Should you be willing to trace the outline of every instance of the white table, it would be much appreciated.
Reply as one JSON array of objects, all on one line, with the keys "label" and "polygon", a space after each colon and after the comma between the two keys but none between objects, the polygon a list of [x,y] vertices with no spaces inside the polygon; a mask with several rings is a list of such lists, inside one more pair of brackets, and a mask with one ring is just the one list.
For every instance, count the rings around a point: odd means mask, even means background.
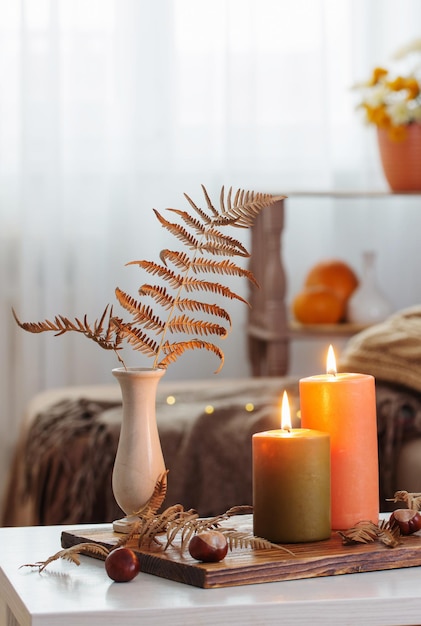
[{"label": "white table", "polygon": [[0,624],[28,626],[100,626],[179,625],[186,626],[242,624],[252,626],[278,624],[285,626],[307,624],[311,626],[324,625],[376,625],[421,624],[421,567],[357,574],[214,589],[201,589],[142,573],[129,583],[113,583],[107,576],[102,562],[89,557],[83,557],[80,567],[61,559],[53,563],[41,574],[28,568],[19,569],[22,564],[46,559],[60,549],[60,536],[63,529],[77,529],[81,526],[51,527],[0,528],[0,597],[6,605],[7,621]]}]

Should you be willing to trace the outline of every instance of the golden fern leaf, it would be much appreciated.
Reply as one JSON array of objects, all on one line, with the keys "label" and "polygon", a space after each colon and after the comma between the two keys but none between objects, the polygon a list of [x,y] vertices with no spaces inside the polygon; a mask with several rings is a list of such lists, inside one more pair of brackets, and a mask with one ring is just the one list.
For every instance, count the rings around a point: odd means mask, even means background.
[{"label": "golden fern leaf", "polygon": [[159,515],[146,519],[138,540],[140,545],[143,543],[150,543],[159,535],[165,533],[170,526],[176,521],[179,523],[179,519],[183,517],[184,509],[182,505],[177,504],[171,506],[166,509]]},{"label": "golden fern leaf", "polygon": [[421,493],[416,493],[412,492],[412,493],[405,491],[397,491],[392,499],[387,499],[387,501],[395,502],[405,502],[409,509],[417,510],[421,510]]},{"label": "golden fern leaf", "polygon": [[168,230],[172,234],[184,244],[191,249],[197,249],[200,247],[200,243],[198,239],[194,236],[189,233],[185,228],[178,224],[167,221],[155,208],[154,211],[156,215],[162,226]]},{"label": "golden fern leaf", "polygon": [[[212,215],[211,217],[204,211],[196,205],[192,199],[187,195],[189,194],[184,193],[184,196],[191,206],[202,219],[204,223],[208,224],[212,224],[212,219],[215,219],[219,216],[209,199],[208,207],[211,209]],[[209,197],[205,188],[203,184],[201,186],[205,196],[205,198],[207,201]]]},{"label": "golden fern leaf", "polygon": [[139,516],[147,517],[156,513],[162,505],[165,499],[167,491],[167,478],[169,470],[167,470],[159,476],[154,488],[154,490],[151,497],[145,505],[139,510],[134,513],[134,515]]},{"label": "golden fern leaf", "polygon": [[177,309],[181,311],[187,310],[192,311],[201,311],[207,314],[222,318],[228,321],[231,328],[231,318],[227,311],[221,307],[217,305],[213,304],[209,304],[200,301],[188,299],[177,300]]},{"label": "golden fern leaf", "polygon": [[174,251],[167,249],[163,249],[160,253],[160,258],[164,265],[167,265],[167,260],[170,260],[175,266],[184,271],[189,269],[192,265],[192,260],[186,253],[179,251]]},{"label": "golden fern leaf", "polygon": [[227,287],[220,284],[208,281],[199,280],[194,278],[187,278],[184,283],[184,287],[187,292],[190,292],[196,290],[200,290],[207,291],[221,295],[229,299],[236,299],[246,304],[250,304],[246,300],[231,290]]},{"label": "golden fern leaf", "polygon": [[126,264],[127,265],[137,265],[145,270],[149,273],[155,275],[155,274],[167,281],[174,288],[178,288],[182,285],[183,281],[182,277],[176,274],[171,270],[166,267],[153,262],[142,260],[138,261],[133,261]]},{"label": "golden fern leaf", "polygon": [[279,544],[275,544],[263,538],[257,537],[249,533],[238,531],[231,529],[225,529],[222,527],[217,529],[226,537],[228,544],[229,550],[249,548],[259,550],[276,549],[284,551],[295,557],[294,553],[290,550]]},{"label": "golden fern leaf", "polygon": [[98,556],[103,559],[105,559],[111,550],[100,544],[84,542],[59,551],[44,561],[40,561],[33,563],[25,564],[19,567],[26,567],[37,568],[41,572],[51,563],[59,559],[63,559],[72,562],[78,566],[80,565],[79,555],[82,554]]},{"label": "golden fern leaf", "polygon": [[149,296],[154,299],[157,303],[167,310],[173,307],[175,303],[175,297],[168,293],[165,287],[151,285],[149,284],[143,284],[139,289],[139,293],[142,297],[142,295]]},{"label": "golden fern leaf", "polygon": [[194,339],[189,341],[172,343],[165,342],[162,346],[162,350],[166,354],[165,358],[160,361],[157,366],[163,368],[167,368],[169,364],[175,361],[188,350],[203,349],[210,351],[217,355],[220,360],[220,364],[215,373],[219,372],[223,366],[224,362],[224,353],[219,347],[212,343],[201,340]]},{"label": "golden fern leaf", "polygon": [[83,322],[76,318],[74,323],[66,317],[61,315],[55,317],[54,322],[47,320],[35,323],[29,322],[21,322],[18,317],[14,309],[11,309],[17,325],[26,331],[33,333],[39,333],[49,331],[55,332],[55,336],[59,336],[64,334],[69,331],[78,332],[95,341],[102,347],[107,350],[118,350],[121,339],[118,335],[112,338],[115,333],[114,325],[111,316],[104,334],[103,336],[103,321],[109,307],[107,306],[100,320],[95,322],[93,330],[85,317]]},{"label": "golden fern leaf", "polygon": [[[231,328],[231,318],[224,308],[184,296],[195,291],[207,292],[248,304],[246,300],[234,291],[216,281],[201,280],[197,274],[204,273],[244,277],[258,285],[251,272],[228,260],[233,256],[248,257],[249,253],[244,244],[224,231],[224,227],[248,228],[260,212],[284,197],[239,190],[233,195],[231,187],[226,197],[222,186],[218,210],[212,203],[206,188],[201,185],[207,209],[200,208],[188,195],[184,195],[195,215],[183,210],[172,208],[168,209],[181,223],[171,222],[155,209],[154,213],[161,226],[188,248],[188,253],[165,249],[160,254],[161,264],[147,260],[131,261],[126,265],[136,265],[149,274],[165,281],[169,290],[158,284],[154,285],[144,284],[138,289],[139,296],[149,297],[166,311],[166,319],[161,319],[152,308],[117,288],[115,294],[118,302],[131,317],[130,321],[125,321],[118,317],[107,307],[100,318],[91,325],[86,318],[72,320],[60,315],[51,320],[33,323],[22,323],[13,312],[16,321],[21,328],[32,333],[53,332],[58,336],[71,331],[80,333],[105,349],[114,350],[119,360],[123,362],[119,354],[123,340],[145,356],[154,358],[152,367],[167,367],[187,350],[204,349],[211,351],[219,357],[221,370],[224,358],[222,350],[214,344],[194,338],[190,341],[169,343],[166,338],[167,331],[184,332],[189,335],[205,335],[212,334],[224,338],[228,331],[222,325],[209,321],[190,320],[183,312],[192,311],[227,320]],[[179,270],[180,275],[167,266],[169,262]],[[219,262],[213,257],[222,257],[227,257]],[[159,342],[154,340],[149,334],[159,337]]]},{"label": "golden fern leaf", "polygon": [[374,541],[378,537],[379,533],[379,528],[376,524],[371,521],[361,521],[356,524],[353,528],[343,531],[337,531],[340,536],[345,544],[364,543],[369,543]]},{"label": "golden fern leaf", "polygon": [[126,339],[135,349],[149,356],[155,356],[158,352],[158,346],[157,342],[151,339],[140,329],[134,327],[130,324],[125,323],[119,318],[114,318],[114,322],[118,328],[120,335]]},{"label": "golden fern leaf", "polygon": [[[242,243],[238,240],[226,235],[215,229],[213,228],[207,230],[206,235],[207,245],[211,244],[216,247],[222,246],[231,248],[236,251],[235,254],[236,255],[244,257],[249,257],[250,255],[248,251]],[[201,248],[206,247],[202,245]]]},{"label": "golden fern leaf", "polygon": [[116,290],[116,296],[119,302],[125,309],[131,313],[134,322],[139,323],[146,328],[154,330],[158,334],[164,331],[164,323],[160,320],[158,316],[154,315],[153,311],[151,307],[140,303],[130,296],[118,288]]},{"label": "golden fern leaf", "polygon": [[[187,227],[193,229],[199,237],[207,234],[207,229],[208,223],[204,223],[204,224],[197,219],[193,217],[186,211],[173,208],[168,208],[167,210],[174,213],[180,217]],[[172,232],[172,229],[169,230]],[[174,226],[174,224],[171,225]]]},{"label": "golden fern leaf", "polygon": [[216,261],[209,259],[198,258],[192,263],[191,268],[195,273],[201,272],[206,273],[213,273],[245,277],[258,287],[258,283],[253,274],[248,270],[239,266],[235,263],[228,260],[220,261]]},{"label": "golden fern leaf", "polygon": [[221,220],[214,222],[218,224],[230,224],[235,223],[236,226],[247,228],[251,226],[254,220],[261,210],[267,206],[286,197],[282,196],[273,197],[269,194],[251,192],[242,190],[238,190],[235,195],[234,201],[232,203],[232,188],[230,188],[227,198],[227,207],[224,200],[224,188],[222,188],[220,200],[221,210]]},{"label": "golden fern leaf", "polygon": [[226,242],[221,241],[217,242],[208,240],[200,245],[200,251],[211,254],[221,256],[240,256],[246,258],[251,255],[247,252],[242,252],[236,247]]},{"label": "golden fern leaf", "polygon": [[382,543],[388,547],[393,548],[397,546],[401,543],[401,533],[398,525],[390,522],[390,520],[381,520],[379,524],[379,539]]},{"label": "golden fern leaf", "polygon": [[183,315],[172,318],[168,323],[167,327],[170,332],[177,333],[182,332],[187,334],[208,335],[214,334],[222,337],[226,337],[228,333],[224,327],[218,324],[192,319],[183,314]]},{"label": "golden fern leaf", "polygon": [[209,210],[212,214],[214,218],[218,218],[218,212],[215,208],[204,185],[201,185],[202,190]]}]

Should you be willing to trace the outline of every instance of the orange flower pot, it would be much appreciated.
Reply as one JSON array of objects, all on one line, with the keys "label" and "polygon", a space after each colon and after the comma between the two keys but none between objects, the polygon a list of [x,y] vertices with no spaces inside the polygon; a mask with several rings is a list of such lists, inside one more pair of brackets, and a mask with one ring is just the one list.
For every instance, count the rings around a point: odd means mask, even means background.
[{"label": "orange flower pot", "polygon": [[407,131],[406,136],[403,140],[399,141],[392,140],[385,129],[377,128],[379,151],[385,176],[392,191],[421,191],[421,123],[413,123],[407,126]]}]

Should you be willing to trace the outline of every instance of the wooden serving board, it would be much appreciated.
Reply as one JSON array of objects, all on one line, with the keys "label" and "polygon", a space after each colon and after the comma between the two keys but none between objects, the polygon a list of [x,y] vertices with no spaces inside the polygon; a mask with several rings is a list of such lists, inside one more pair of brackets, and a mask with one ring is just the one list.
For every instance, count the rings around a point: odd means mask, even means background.
[{"label": "wooden serving board", "polygon": [[[141,571],[150,574],[202,588],[213,588],[327,576],[411,567],[421,565],[421,537],[417,534],[402,538],[401,544],[394,548],[389,548],[379,542],[367,544],[343,545],[342,540],[338,534],[334,532],[329,540],[317,542],[285,545],[294,555],[280,549],[261,550],[245,549],[236,549],[228,552],[224,560],[218,563],[202,563],[191,558],[187,550],[182,553],[175,546],[164,551],[158,547],[152,550],[139,549],[135,542],[129,545],[139,556]],[[68,531],[62,531],[61,544],[65,548],[84,542],[94,542],[110,547],[115,546],[121,536],[111,530],[107,531],[87,528],[78,534]],[[246,515],[229,519],[229,526],[241,531],[252,532],[252,516]]]}]

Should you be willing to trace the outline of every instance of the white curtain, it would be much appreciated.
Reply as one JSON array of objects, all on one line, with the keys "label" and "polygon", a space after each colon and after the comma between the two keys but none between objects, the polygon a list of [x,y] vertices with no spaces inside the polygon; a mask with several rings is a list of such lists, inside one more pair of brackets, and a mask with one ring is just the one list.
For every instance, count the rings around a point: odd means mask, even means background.
[{"label": "white curtain", "polygon": [[[0,0],[0,261],[1,457],[7,461],[26,402],[40,389],[71,384],[111,382],[110,369],[117,365],[115,358],[79,336],[30,335],[18,329],[11,315],[12,305],[22,320],[37,321],[60,314],[98,316],[108,302],[113,302],[115,285],[129,290],[140,283],[136,270],[123,265],[136,258],[154,259],[166,240],[152,213],[152,207],[184,206],[183,191],[201,202],[201,182],[216,199],[222,185],[274,192],[305,188],[384,186],[371,131],[363,126],[355,110],[355,95],[349,86],[367,77],[373,65],[387,62],[395,49],[420,35],[421,3],[417,0],[158,0]],[[244,328],[246,311],[240,306],[235,311],[234,332],[226,342],[224,376],[248,375]],[[208,356],[191,353],[173,366],[167,377],[206,377],[214,372]]]}]

